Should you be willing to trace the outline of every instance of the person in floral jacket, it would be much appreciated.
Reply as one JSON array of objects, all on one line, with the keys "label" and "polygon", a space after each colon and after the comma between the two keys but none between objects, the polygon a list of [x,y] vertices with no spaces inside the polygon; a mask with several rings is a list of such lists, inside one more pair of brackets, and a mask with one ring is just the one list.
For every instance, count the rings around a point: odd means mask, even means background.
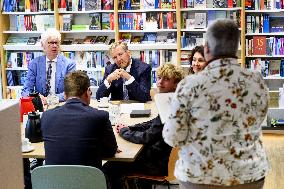
[{"label": "person in floral jacket", "polygon": [[180,147],[179,158],[175,167],[175,175],[180,182],[180,188],[184,189],[188,188],[193,189],[219,189],[223,188],[244,189],[252,188],[257,189],[263,188],[264,179],[268,172],[269,166],[265,150],[262,143],[261,136],[262,138],[261,124],[265,117],[267,112],[269,95],[268,90],[260,73],[242,68],[238,62],[236,55],[239,44],[240,32],[237,25],[232,20],[217,20],[207,29],[204,50],[204,54],[208,64],[204,70],[193,75],[188,76],[180,82],[176,90],[171,106],[171,113],[163,129],[163,135],[165,142],[174,147]]}]

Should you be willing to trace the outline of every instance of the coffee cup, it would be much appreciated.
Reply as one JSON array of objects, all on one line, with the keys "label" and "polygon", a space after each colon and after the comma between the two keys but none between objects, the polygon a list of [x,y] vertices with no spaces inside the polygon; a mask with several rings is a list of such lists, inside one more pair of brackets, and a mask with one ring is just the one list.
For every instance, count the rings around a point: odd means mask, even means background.
[{"label": "coffee cup", "polygon": [[107,102],[109,101],[108,97],[102,97],[104,98],[100,98],[98,106],[101,107],[108,107],[109,103]]},{"label": "coffee cup", "polygon": [[22,151],[28,151],[30,149],[31,145],[31,144],[28,138],[23,138],[22,141]]}]

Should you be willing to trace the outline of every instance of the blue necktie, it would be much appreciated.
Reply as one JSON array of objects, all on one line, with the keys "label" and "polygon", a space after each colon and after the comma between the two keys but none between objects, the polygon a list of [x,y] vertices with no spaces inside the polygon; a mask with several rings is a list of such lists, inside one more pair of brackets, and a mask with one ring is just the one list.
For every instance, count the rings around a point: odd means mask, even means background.
[{"label": "blue necktie", "polygon": [[123,79],[123,100],[129,100],[128,91],[125,84],[126,80],[127,79]]},{"label": "blue necktie", "polygon": [[7,71],[7,80],[8,86],[14,86],[13,75],[12,76],[12,71]]},{"label": "blue necktie", "polygon": [[52,61],[49,61],[48,64],[48,68],[46,74],[46,95],[47,97],[50,93],[50,89],[51,87],[50,83],[52,71],[52,64],[51,66]]}]

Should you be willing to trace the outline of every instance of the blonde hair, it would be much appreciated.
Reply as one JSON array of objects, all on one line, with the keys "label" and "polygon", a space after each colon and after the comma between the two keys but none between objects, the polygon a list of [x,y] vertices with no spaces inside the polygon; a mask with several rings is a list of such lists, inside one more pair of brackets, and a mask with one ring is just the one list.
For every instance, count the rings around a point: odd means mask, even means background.
[{"label": "blonde hair", "polygon": [[110,56],[111,54],[113,49],[117,48],[118,46],[123,47],[121,48],[125,51],[128,51],[128,47],[127,43],[120,41],[112,43],[110,48],[109,51]]},{"label": "blonde hair", "polygon": [[181,81],[184,77],[184,73],[182,69],[178,66],[173,64],[164,64],[160,66],[159,66],[156,72],[158,77],[162,77],[160,78],[166,77],[170,79],[172,78],[177,83]]}]

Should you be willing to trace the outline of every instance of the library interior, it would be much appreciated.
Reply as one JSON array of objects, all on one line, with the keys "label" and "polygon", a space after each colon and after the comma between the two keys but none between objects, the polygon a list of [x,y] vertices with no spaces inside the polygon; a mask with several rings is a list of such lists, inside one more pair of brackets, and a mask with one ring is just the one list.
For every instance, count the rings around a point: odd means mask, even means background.
[{"label": "library interior", "polygon": [[[139,167],[134,163],[139,161],[146,162],[147,157],[142,160],[148,148],[153,150],[158,143],[148,143],[140,140],[135,127],[146,129],[146,122],[151,130],[144,133],[159,133],[158,140],[165,145],[171,145],[170,149],[158,145],[160,151],[151,156],[162,159],[150,163],[157,165],[165,162],[166,175],[136,174],[123,175],[123,188],[192,188],[180,183],[194,183],[213,184],[208,176],[195,176],[199,178],[207,178],[201,181],[188,180],[180,175],[181,164],[191,164],[184,161],[183,156],[191,151],[183,150],[180,143],[168,144],[163,126],[174,125],[175,118],[171,117],[174,108],[181,99],[180,92],[192,86],[183,84],[191,78],[200,78],[199,84],[206,81],[200,75],[207,76],[206,71],[214,67],[209,65],[217,58],[206,61],[210,49],[208,36],[213,36],[209,28],[222,19],[231,20],[238,27],[239,39],[235,59],[240,69],[261,75],[257,83],[263,82],[267,91],[267,103],[264,120],[258,125],[260,135],[246,136],[246,141],[259,140],[267,156],[269,170],[265,176],[263,189],[284,189],[284,15],[284,0],[0,0],[0,145],[1,159],[0,188],[10,189],[25,188],[67,188],[71,185],[81,188],[121,188],[110,182],[119,182],[107,173],[116,167],[121,170],[125,167]],[[82,148],[69,146],[74,151],[63,155],[66,161],[75,161],[68,166],[56,167],[61,160],[49,158],[46,150],[52,148],[51,137],[55,136],[46,134],[52,131],[44,128],[49,116],[53,116],[50,112],[66,108],[64,112],[69,112],[69,122],[75,125],[80,118],[80,113],[72,115],[72,110],[67,104],[80,102],[90,108],[97,114],[93,118],[85,117],[84,120],[93,121],[95,125],[112,126],[111,136],[107,136],[110,130],[103,131],[98,128],[97,132],[107,132],[105,137],[114,137],[115,153],[104,155],[105,151],[93,146],[93,151],[102,150],[93,154],[84,155],[89,158],[94,155],[92,163],[75,162],[79,152],[86,152]],[[53,114],[54,118],[48,120],[48,124],[53,125],[59,117],[62,121],[67,114],[57,112]],[[218,108],[218,98],[212,94],[212,98],[208,98],[203,102]],[[255,97],[247,106],[256,107],[263,99],[255,93]],[[217,122],[230,114],[233,110],[227,114],[219,114],[211,119]],[[66,144],[60,143],[52,153],[57,155]],[[106,148],[111,148],[113,138],[108,138],[107,144],[99,143]],[[229,177],[221,167],[216,177]],[[226,106],[237,108],[228,95]],[[236,91],[243,98],[247,98],[250,89],[246,88],[248,92]],[[240,73],[239,83],[243,87],[247,86]],[[238,179],[232,181],[231,185],[244,184]],[[224,73],[224,76],[233,78],[234,73]],[[249,119],[248,123],[254,125],[258,121]],[[188,124],[195,123],[191,118],[187,117]],[[72,92],[76,86],[83,91]],[[216,150],[213,143],[207,149]],[[215,181],[217,188],[224,183]],[[73,99],[80,93],[79,102]],[[206,151],[200,151],[202,159],[205,155]],[[106,122],[99,119],[107,115]],[[225,123],[219,132],[226,130]],[[76,128],[73,132],[84,134]],[[208,111],[203,117],[212,116]],[[73,137],[72,131],[64,130]],[[247,108],[242,109],[242,113],[248,112]],[[93,161],[103,162],[98,166]],[[168,156],[164,162],[162,154]],[[50,173],[57,176],[47,178]],[[182,71],[183,77],[176,77]],[[210,167],[209,159],[205,164]],[[198,110],[186,110],[191,113]],[[154,102],[161,102],[162,107]],[[161,114],[166,114],[165,121]],[[43,166],[47,170],[39,170]],[[157,130],[154,126],[163,128]],[[253,128],[245,130],[252,132]],[[88,81],[84,80],[87,75]]]}]

